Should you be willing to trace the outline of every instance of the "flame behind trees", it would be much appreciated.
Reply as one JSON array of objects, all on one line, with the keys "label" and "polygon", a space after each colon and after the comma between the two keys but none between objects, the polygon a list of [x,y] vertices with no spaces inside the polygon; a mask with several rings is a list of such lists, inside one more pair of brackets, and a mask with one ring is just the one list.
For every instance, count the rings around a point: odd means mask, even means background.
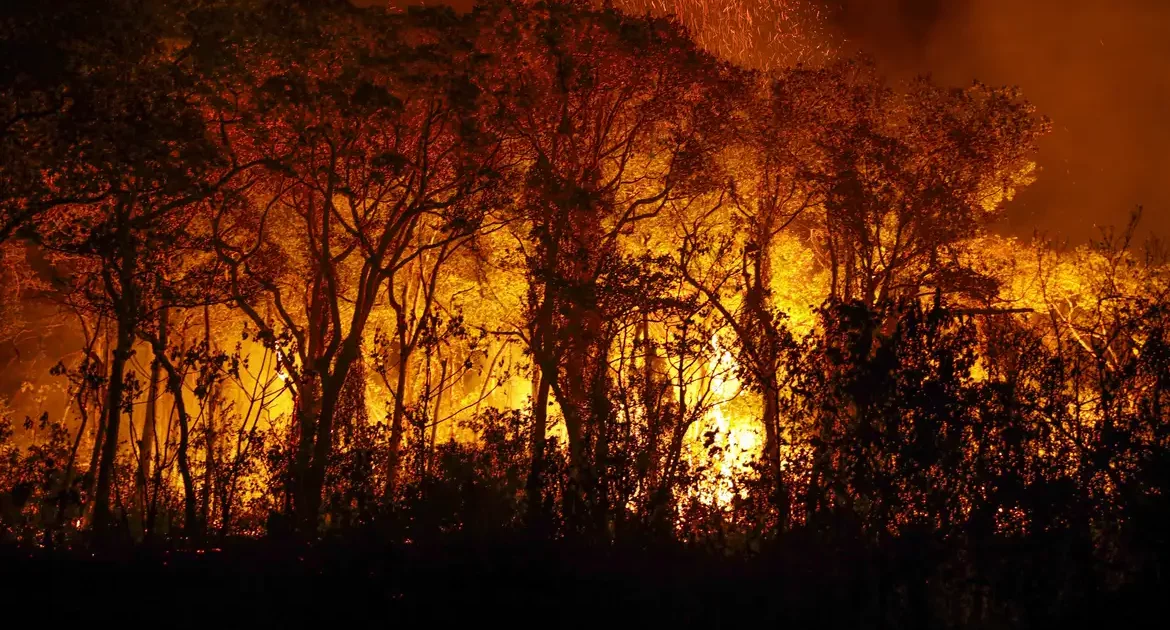
[{"label": "flame behind trees", "polygon": [[[197,204],[243,167],[224,163],[207,137],[204,122],[193,100],[194,89],[189,76],[171,63],[159,41],[130,45],[131,54],[99,62],[85,71],[82,86],[69,82],[59,89],[69,95],[81,90],[84,95],[54,114],[66,121],[67,129],[56,133],[69,141],[66,157],[46,169],[47,190],[80,179],[86,202],[53,196],[53,202],[27,201],[15,207],[16,216],[25,215],[31,240],[61,258],[69,291],[63,296],[67,301],[78,300],[81,308],[113,322],[115,331],[99,437],[102,447],[94,484],[94,524],[99,530],[110,524],[109,498],[118,450],[121,415],[131,408],[126,370],[137,337],[151,327],[153,314],[170,304],[192,307],[201,303],[213,271],[201,267],[205,257],[196,253],[201,243],[186,230],[196,223]],[[154,30],[160,27],[148,16],[135,21],[144,29]],[[191,489],[190,478],[181,454],[185,488]]]},{"label": "flame behind trees", "polygon": [[[392,523],[408,533],[520,523],[544,534],[610,539],[647,530],[665,536],[718,536],[734,525],[764,537],[798,527],[856,526],[872,538],[926,525],[956,537],[970,524],[979,535],[1077,520],[1081,525],[1156,503],[1163,436],[1165,268],[1104,248],[1054,270],[1048,249],[990,243],[982,229],[1031,173],[1031,147],[1046,126],[1015,93],[978,86],[952,92],[921,81],[891,87],[860,60],[757,74],[712,57],[672,22],[568,3],[486,3],[464,17],[438,8],[395,14],[339,7],[213,3],[142,29],[159,35],[154,48],[79,72],[91,91],[54,109],[22,96],[3,137],[5,223],[48,257],[56,280],[39,299],[69,304],[89,342],[87,359],[62,362],[73,388],[67,408],[100,424],[62,423],[68,469],[60,475],[32,450],[5,460],[4,481],[44,474],[42,500],[69,507],[50,519],[16,519],[60,535],[80,519],[105,527],[131,508],[124,496],[159,497],[157,510],[192,535],[273,532],[285,516],[307,537],[325,527]],[[75,492],[73,463],[83,442],[94,461]],[[1032,493],[1060,492],[1068,510],[1043,512]],[[122,492],[124,461],[136,457],[137,492]],[[164,372],[167,393],[139,387],[139,377]],[[144,536],[165,519],[144,515]],[[112,327],[112,361],[101,345]],[[66,75],[59,90],[81,95]]]},{"label": "flame behind trees", "polygon": [[[393,404],[385,476],[388,491],[393,489],[404,428],[408,366],[432,315],[435,287],[443,266],[456,250],[490,221],[500,145],[491,132],[478,127],[478,88],[467,80],[471,60],[459,51],[458,32],[442,31],[427,23],[409,24],[395,18],[363,21],[305,15],[310,40],[329,44],[298,53],[289,51],[280,31],[240,51],[259,73],[243,77],[244,105],[225,115],[245,120],[224,134],[232,146],[266,157],[266,169],[215,216],[215,249],[229,270],[233,300],[267,341],[287,337],[282,363],[297,402],[296,450],[291,462],[296,509],[309,528],[315,527],[335,428],[335,416],[350,373],[361,360],[361,348],[376,307],[389,307],[394,316]],[[259,217],[250,202],[264,200]],[[421,302],[406,298],[412,291],[423,295]],[[364,382],[355,393],[364,401]]]},{"label": "flame behind trees", "polygon": [[497,66],[504,83],[484,87],[499,100],[499,126],[526,164],[519,216],[532,246],[526,253],[529,282],[527,342],[540,372],[534,406],[534,468],[528,490],[536,497],[540,493],[548,394],[551,390],[565,416],[572,484],[566,509],[606,518],[611,500],[604,470],[614,418],[610,391],[612,346],[619,327],[635,310],[656,309],[655,303],[668,301],[654,275],[642,273],[623,241],[668,207],[688,203],[720,186],[714,159],[729,130],[717,114],[742,87],[734,71],[696,49],[677,28],[664,21],[634,21],[615,13],[583,14],[556,5],[524,12],[509,10],[483,28],[500,39],[486,43],[491,50],[513,45],[530,53]]}]

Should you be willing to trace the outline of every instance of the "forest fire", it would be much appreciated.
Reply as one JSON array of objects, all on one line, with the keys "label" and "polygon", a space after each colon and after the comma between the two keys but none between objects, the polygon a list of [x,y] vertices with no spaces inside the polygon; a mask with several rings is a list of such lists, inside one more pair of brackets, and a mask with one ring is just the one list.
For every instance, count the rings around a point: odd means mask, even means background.
[{"label": "forest fire", "polygon": [[[444,555],[447,544],[522,539],[522,549],[659,550],[764,563],[761,572],[822,571],[807,584],[786,583],[792,592],[852,601],[831,619],[854,625],[1013,625],[1032,604],[1079,615],[1088,595],[1146,588],[1164,568],[1170,427],[1170,278],[1160,249],[1132,244],[1133,225],[1078,249],[997,236],[991,229],[1009,201],[1037,178],[1036,143],[1051,127],[1015,89],[887,80],[870,60],[844,58],[825,35],[821,5],[802,2],[480,2],[472,10],[357,8],[343,2],[213,0],[157,6],[136,0],[68,1],[50,11],[29,5],[3,13],[0,76],[0,245],[3,263],[4,419],[0,426],[0,537],[19,548],[170,549],[232,559],[239,545],[298,544],[296,555],[338,539]],[[1039,576],[1035,593],[1012,582],[1016,570]]]}]

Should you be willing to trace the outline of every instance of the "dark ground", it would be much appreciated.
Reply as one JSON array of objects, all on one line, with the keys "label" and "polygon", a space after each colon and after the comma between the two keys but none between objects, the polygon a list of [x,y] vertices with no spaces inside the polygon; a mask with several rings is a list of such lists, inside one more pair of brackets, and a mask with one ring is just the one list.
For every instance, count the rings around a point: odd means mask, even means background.
[{"label": "dark ground", "polygon": [[[202,551],[150,548],[104,552],[0,548],[0,599],[15,618],[50,622],[50,627],[81,624],[94,629],[112,623],[164,627],[391,627],[419,623],[433,627],[508,628],[531,627],[649,628],[896,627],[943,627],[937,619],[903,617],[881,625],[862,593],[873,584],[863,571],[850,572],[848,559],[811,558],[805,563],[760,559],[750,562],[687,554],[628,549],[582,550],[560,545],[446,542],[424,549],[418,545],[387,547],[324,544],[313,548],[251,541]],[[1163,627],[1166,594],[1130,590],[1082,600],[1074,609],[1027,611],[1009,627]]]},{"label": "dark ground", "polygon": [[102,553],[4,548],[0,553],[0,582],[16,608],[45,614],[47,619],[92,619],[91,615],[123,623],[137,620],[203,627],[207,624],[310,625],[373,622],[374,627],[388,627],[409,619],[445,627],[458,624],[565,627],[594,626],[600,622],[619,628],[636,621],[651,621],[653,627],[721,627],[746,605],[765,613],[768,605],[736,594],[738,581],[701,562],[624,554],[616,551],[584,554],[557,547],[521,550],[505,543],[489,547],[452,544],[423,551],[412,546],[381,548],[328,545],[314,548],[247,542],[204,551],[142,549]]}]

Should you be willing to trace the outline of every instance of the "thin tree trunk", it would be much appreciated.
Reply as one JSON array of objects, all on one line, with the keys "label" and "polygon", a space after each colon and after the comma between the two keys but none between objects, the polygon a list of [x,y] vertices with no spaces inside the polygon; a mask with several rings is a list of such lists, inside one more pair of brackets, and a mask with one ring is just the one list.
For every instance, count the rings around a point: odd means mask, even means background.
[{"label": "thin tree trunk", "polygon": [[344,344],[337,358],[333,374],[323,381],[320,417],[317,422],[317,432],[314,440],[312,457],[303,489],[303,511],[299,516],[304,533],[314,533],[316,529],[321,506],[328,461],[332,453],[333,422],[339,398],[350,369],[358,355],[358,339],[352,335]]},{"label": "thin tree trunk", "polygon": [[[64,521],[67,508],[67,500],[72,487],[77,455],[91,414],[87,405],[86,385],[88,380],[85,375],[89,374],[89,361],[97,362],[101,366],[105,366],[106,342],[100,323],[95,327],[92,338],[88,340],[86,352],[88,358],[82,365],[84,370],[83,379],[75,393],[75,399],[82,421],[67,464],[58,511],[57,521],[60,523]],[[87,496],[94,480],[95,468],[100,447],[100,440],[102,432],[102,411],[99,407],[96,414],[97,421],[94,430],[94,445],[87,473],[83,479],[82,495]],[[100,400],[103,392],[97,387],[95,399]],[[83,331],[87,330],[82,320]],[[95,346],[100,349],[94,352]]]},{"label": "thin tree trunk", "polygon": [[406,342],[405,329],[405,319],[400,313],[398,317],[399,335],[399,362],[393,414],[392,415],[390,441],[388,447],[385,497],[392,499],[395,490],[399,468],[401,447],[403,439],[406,402],[406,384],[408,379],[409,353]]},{"label": "thin tree trunk", "polygon": [[136,292],[137,253],[135,240],[129,231],[125,206],[120,204],[117,210],[119,217],[118,248],[117,285],[107,269],[103,274],[107,295],[113,302],[116,314],[116,343],[110,366],[105,414],[106,419],[94,501],[94,530],[105,536],[111,526],[110,493],[117,456],[119,431],[123,403],[125,366],[131,354],[135,334],[138,303]]},{"label": "thin tree trunk", "polygon": [[[136,484],[136,518],[141,524],[143,537],[149,537],[154,524],[147,519],[147,508],[150,480],[152,479],[151,468],[156,430],[157,410],[161,377],[161,365],[156,356],[152,362],[147,404],[141,436]],[[159,333],[162,347],[166,348],[166,339],[168,323],[168,308],[164,305],[159,310]]]},{"label": "thin tree trunk", "polygon": [[442,419],[441,413],[445,391],[448,368],[448,359],[442,359],[441,365],[439,385],[429,439],[427,465],[427,473],[432,475],[433,471],[436,442],[438,424]]},{"label": "thin tree trunk", "polygon": [[528,526],[539,529],[544,521],[544,503],[543,496],[546,442],[547,442],[547,423],[550,387],[549,379],[545,378],[542,370],[536,367],[538,374],[536,396],[533,402],[533,425],[531,462],[526,491],[528,502]]},{"label": "thin tree trunk", "polygon": [[206,410],[206,429],[204,433],[204,477],[201,489],[200,504],[201,511],[200,516],[201,532],[207,531],[210,525],[212,502],[211,503],[212,490],[215,479],[215,457],[214,453],[215,437],[215,417],[217,409],[217,397],[216,386],[212,385],[209,389]]},{"label": "thin tree trunk", "polygon": [[94,529],[102,533],[111,527],[110,494],[114,467],[116,462],[120,424],[123,402],[125,365],[130,355],[133,339],[133,325],[128,314],[124,314],[119,317],[117,328],[117,340],[110,372],[105,413],[106,419],[94,501]]},{"label": "thin tree trunk", "polygon": [[171,393],[174,401],[179,422],[180,435],[177,453],[177,460],[184,491],[184,515],[185,519],[184,528],[188,535],[192,535],[196,532],[197,522],[196,495],[189,459],[190,420],[183,397],[182,380],[176,369],[169,362],[163,365],[168,373],[168,389]]},{"label": "thin tree trunk", "polygon": [[[190,420],[183,395],[183,380],[181,375],[165,354],[165,347],[160,339],[156,337],[150,341],[156,358],[166,373],[167,391],[171,394],[174,404],[174,410],[178,418],[180,433],[176,456],[183,488],[184,506],[184,529],[188,535],[194,535],[197,522],[196,494],[189,459]],[[171,428],[168,426],[168,442]]]},{"label": "thin tree trunk", "polygon": [[[557,376],[555,363],[549,358],[549,336],[553,322],[553,282],[546,276],[543,283],[543,294],[540,299],[530,341],[536,378],[536,382],[533,412],[533,429],[531,463],[527,487],[529,525],[540,530],[545,522],[544,490],[549,399],[553,381]],[[558,249],[554,241],[550,239],[548,250],[549,260],[555,262]],[[535,290],[530,289],[529,300],[536,301]]]},{"label": "thin tree trunk", "polygon": [[[97,474],[104,438],[106,434],[106,415],[105,406],[109,385],[107,381],[100,387],[94,400],[101,400],[101,405],[96,411],[92,450],[85,476],[85,481],[82,494],[86,497],[87,505],[84,511],[88,516],[92,526],[93,510],[93,499],[97,478]],[[106,367],[111,363],[109,338],[108,331],[101,336],[101,364]]]},{"label": "thin tree trunk", "polygon": [[[98,410],[94,431],[93,444],[85,478],[83,493],[92,505],[92,498],[93,490],[96,484],[97,476],[97,471],[100,459],[105,432],[106,418],[104,408]],[[92,511],[90,515],[92,519]]]},{"label": "thin tree trunk", "polygon": [[591,414],[596,433],[590,486],[593,490],[593,496],[590,507],[594,513],[595,531],[604,537],[608,537],[608,520],[611,510],[609,457],[610,424],[612,411],[609,394],[609,378],[605,357],[608,356],[609,346],[608,342],[601,345],[599,367],[593,376]]},{"label": "thin tree trunk", "polygon": [[[201,502],[200,533],[206,533],[211,526],[212,506],[212,491],[215,480],[215,457],[214,450],[216,435],[216,428],[215,424],[218,401],[219,388],[215,374],[208,375],[205,410],[206,428],[204,435],[204,477],[201,496]],[[203,308],[204,340],[204,351],[210,355],[212,351],[211,336],[210,305],[205,304]]]},{"label": "thin tree trunk", "polygon": [[83,403],[83,399],[80,392],[84,390],[79,387],[76,399],[81,417],[81,421],[77,435],[71,448],[63,478],[58,504],[57,515],[55,521],[59,527],[64,523],[70,491],[73,484],[73,478],[76,462],[76,458],[83,436],[88,424],[89,414]]}]

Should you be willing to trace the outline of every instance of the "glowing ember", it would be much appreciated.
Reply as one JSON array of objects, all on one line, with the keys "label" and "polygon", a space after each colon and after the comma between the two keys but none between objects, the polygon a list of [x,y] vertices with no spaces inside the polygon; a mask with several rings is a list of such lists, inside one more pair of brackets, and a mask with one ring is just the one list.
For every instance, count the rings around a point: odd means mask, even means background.
[{"label": "glowing ember", "polygon": [[835,53],[824,27],[826,17],[822,5],[804,0],[685,0],[672,2],[667,0],[616,0],[615,6],[634,15],[649,13],[656,16],[673,16],[693,34],[699,44],[714,54],[744,66],[765,70],[787,67],[800,62],[821,62]]}]

